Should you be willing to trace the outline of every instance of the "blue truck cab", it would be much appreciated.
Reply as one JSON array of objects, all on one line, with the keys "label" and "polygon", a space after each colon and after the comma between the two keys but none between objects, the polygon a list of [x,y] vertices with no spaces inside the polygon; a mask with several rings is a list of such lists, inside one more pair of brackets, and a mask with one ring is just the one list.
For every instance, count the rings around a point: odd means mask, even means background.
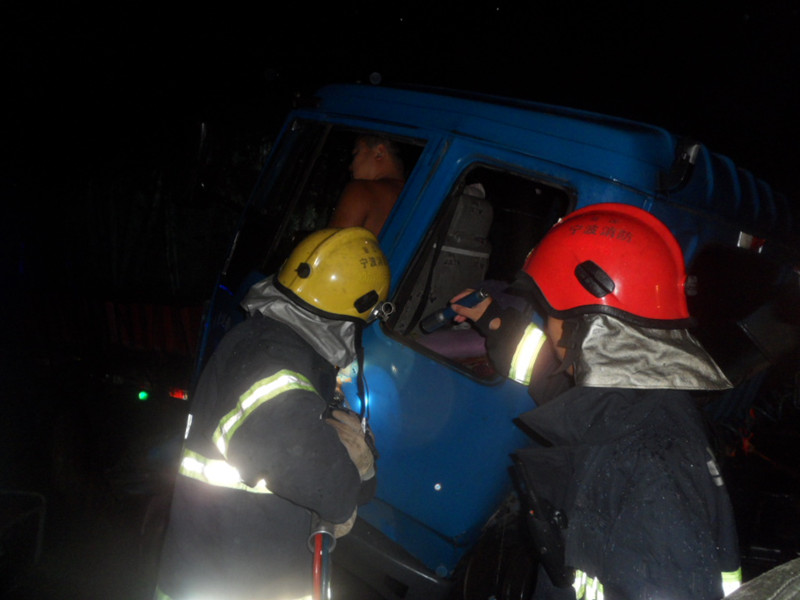
[{"label": "blue truck cab", "polygon": [[[650,211],[670,228],[682,246],[690,273],[698,279],[698,313],[718,314],[720,303],[713,290],[703,290],[703,272],[715,272],[722,263],[736,272],[741,286],[759,285],[757,278],[789,278],[793,272],[787,250],[792,233],[791,216],[785,199],[747,171],[695,141],[682,139],[660,128],[619,118],[529,102],[446,91],[335,84],[300,102],[288,116],[244,212],[204,318],[198,373],[223,334],[244,316],[239,304],[250,285],[276,271],[295,244],[307,234],[326,225],[349,175],[348,167],[356,137],[365,134],[387,137],[399,147],[407,172],[406,184],[378,238],[391,266],[394,312],[386,322],[373,324],[364,334],[366,382],[370,421],[379,449],[377,494],[372,502],[359,508],[359,519],[351,534],[340,540],[333,555],[334,564],[377,598],[444,598],[458,590],[461,597],[474,597],[478,590],[501,597],[493,585],[521,586],[532,568],[515,524],[515,497],[509,472],[511,452],[532,443],[514,419],[537,405],[526,388],[494,371],[480,337],[467,326],[447,326],[428,334],[420,329],[420,322],[465,288],[482,285],[499,293],[521,267],[526,254],[560,217],[583,206],[621,201]],[[744,341],[735,356],[722,356],[731,344],[719,343],[719,360],[738,375],[753,368],[742,366],[741,353],[758,354],[758,349]],[[353,374],[344,369],[340,378],[351,405],[359,409]],[[727,322],[752,311],[750,307],[732,307]],[[723,402],[722,413],[744,400],[733,398]],[[708,335],[711,346],[725,324],[717,324],[717,333]]]}]

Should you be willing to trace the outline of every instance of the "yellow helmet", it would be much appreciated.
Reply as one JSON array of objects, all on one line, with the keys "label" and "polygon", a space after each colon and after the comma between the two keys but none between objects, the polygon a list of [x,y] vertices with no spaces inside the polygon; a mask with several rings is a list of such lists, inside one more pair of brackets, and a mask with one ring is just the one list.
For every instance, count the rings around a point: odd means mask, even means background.
[{"label": "yellow helmet", "polygon": [[390,272],[387,259],[383,253],[374,234],[362,227],[350,227],[341,229],[327,228],[312,233],[297,245],[278,272],[277,282],[284,292],[288,292],[313,311],[332,316],[369,321],[374,309],[387,298],[390,284]]}]

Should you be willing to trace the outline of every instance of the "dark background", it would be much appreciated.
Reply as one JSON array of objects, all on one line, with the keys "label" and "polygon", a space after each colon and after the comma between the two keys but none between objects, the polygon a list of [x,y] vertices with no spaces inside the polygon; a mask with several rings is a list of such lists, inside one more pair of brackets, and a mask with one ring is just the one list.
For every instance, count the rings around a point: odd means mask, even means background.
[{"label": "dark background", "polygon": [[[580,2],[558,1],[381,4],[353,1],[322,5],[264,3],[243,9],[151,6],[141,3],[115,3],[91,7],[4,4],[0,12],[1,137],[0,304],[1,490],[25,491],[27,495],[0,494],[0,585],[9,586],[18,598],[148,598],[164,486],[160,460],[182,426],[185,406],[173,401],[137,403],[130,399],[137,389],[185,379],[191,366],[200,311],[223,260],[232,227],[293,98],[330,82],[371,81],[451,87],[573,107],[644,121],[699,140],[773,185],[799,207],[800,5],[797,1],[737,0],[726,2]],[[744,536],[772,527],[761,516],[796,523],[796,499],[785,492],[797,487],[796,455],[786,460],[784,439],[796,440],[796,416],[787,412],[782,380],[734,438],[767,428],[769,440],[749,452],[765,501],[746,478]],[[780,545],[797,542],[784,526],[781,539],[763,542],[762,567],[785,559]],[[38,564],[32,566],[28,544],[40,516],[45,517]]]}]

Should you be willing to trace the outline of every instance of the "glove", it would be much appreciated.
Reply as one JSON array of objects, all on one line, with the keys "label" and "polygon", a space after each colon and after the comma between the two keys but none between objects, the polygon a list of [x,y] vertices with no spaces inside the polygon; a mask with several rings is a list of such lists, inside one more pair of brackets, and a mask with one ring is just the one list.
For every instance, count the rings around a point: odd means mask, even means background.
[{"label": "glove", "polygon": [[334,524],[333,530],[334,536],[337,539],[346,535],[350,532],[356,520],[357,516],[357,508],[356,508],[349,519],[343,523],[338,524]]},{"label": "glove", "polygon": [[[374,446],[374,439],[370,430],[365,433],[362,428],[360,419],[355,413],[339,409],[333,409],[326,421],[330,425],[336,430],[340,440],[347,450],[350,458],[358,470],[362,482],[375,476],[374,462],[375,458],[371,445]],[[369,442],[366,436],[370,437]]]},{"label": "glove", "polygon": [[311,529],[307,543],[310,551],[314,552],[315,539],[318,534],[328,535],[334,537],[333,545],[328,549],[332,552],[335,547],[335,540],[348,534],[351,530],[357,518],[357,509],[354,510],[350,518],[343,523],[337,524],[322,520],[317,513],[312,513],[311,525]]}]

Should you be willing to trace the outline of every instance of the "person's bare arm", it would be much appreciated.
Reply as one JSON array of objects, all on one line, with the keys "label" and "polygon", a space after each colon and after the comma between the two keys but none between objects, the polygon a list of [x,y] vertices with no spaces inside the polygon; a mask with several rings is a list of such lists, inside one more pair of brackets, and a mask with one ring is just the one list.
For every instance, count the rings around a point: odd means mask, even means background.
[{"label": "person's bare arm", "polygon": [[364,184],[367,182],[355,180],[349,183],[344,189],[328,226],[338,228],[357,226],[364,226],[369,214],[370,204],[369,202],[370,198],[369,191]]}]

